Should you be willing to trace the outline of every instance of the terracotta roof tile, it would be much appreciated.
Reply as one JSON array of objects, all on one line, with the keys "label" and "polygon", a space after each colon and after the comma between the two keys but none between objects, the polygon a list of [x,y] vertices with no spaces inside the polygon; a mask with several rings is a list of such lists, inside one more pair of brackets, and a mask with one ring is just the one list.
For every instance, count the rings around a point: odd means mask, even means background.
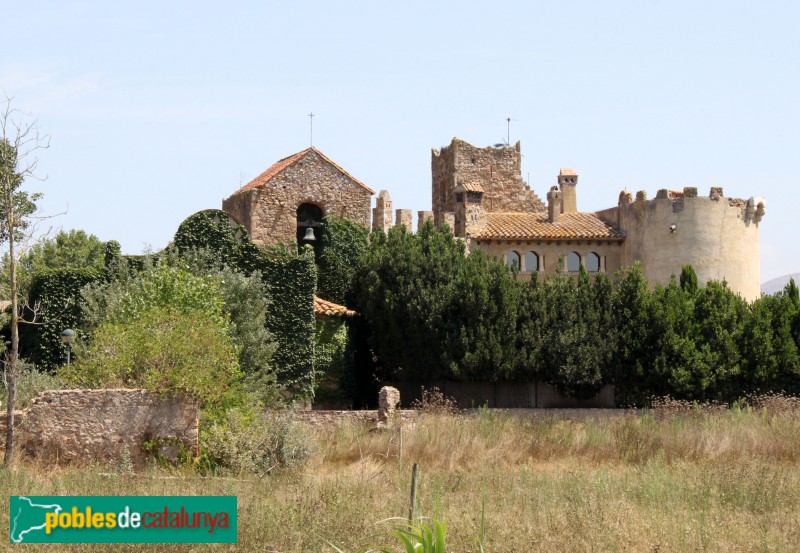
[{"label": "terracotta roof tile", "polygon": [[561,168],[560,171],[560,176],[577,176],[577,175],[574,169],[570,168]]},{"label": "terracotta roof tile", "polygon": [[278,161],[271,166],[250,182],[239,189],[237,192],[253,189],[268,184],[273,178],[305,157],[313,152],[320,156],[326,162],[335,168],[344,175],[372,194],[376,192],[350,174],[341,167],[315,148],[312,147],[282,159]]},{"label": "terracotta roof tile", "polygon": [[466,191],[479,192],[483,193],[485,191],[480,183],[463,183],[465,184],[460,184],[459,187],[464,187],[462,188]]},{"label": "terracotta roof tile", "polygon": [[567,240],[595,239],[610,240],[623,240],[625,236],[624,232],[608,221],[592,213],[570,213],[562,214],[558,222],[550,222],[546,213],[488,213],[486,217],[486,225],[471,236],[476,239],[504,239],[523,240],[534,239]]},{"label": "terracotta roof tile", "polygon": [[320,316],[352,316],[356,315],[356,312],[345,307],[320,298],[314,295],[314,314]]}]

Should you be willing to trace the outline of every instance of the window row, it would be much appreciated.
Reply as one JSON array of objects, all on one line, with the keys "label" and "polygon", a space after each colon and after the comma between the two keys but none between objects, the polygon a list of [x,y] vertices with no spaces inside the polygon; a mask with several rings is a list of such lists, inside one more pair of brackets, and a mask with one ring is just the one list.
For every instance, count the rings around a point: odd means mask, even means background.
[{"label": "window row", "polygon": [[[603,260],[600,255],[594,252],[590,252],[583,256],[576,252],[569,252],[563,259],[564,265],[563,269],[569,273],[578,273],[582,263],[586,271],[590,273],[603,272],[605,271]],[[544,259],[535,252],[525,252],[523,256],[519,252],[511,250],[505,255],[506,263],[509,268],[517,268],[522,272],[544,272]]]}]

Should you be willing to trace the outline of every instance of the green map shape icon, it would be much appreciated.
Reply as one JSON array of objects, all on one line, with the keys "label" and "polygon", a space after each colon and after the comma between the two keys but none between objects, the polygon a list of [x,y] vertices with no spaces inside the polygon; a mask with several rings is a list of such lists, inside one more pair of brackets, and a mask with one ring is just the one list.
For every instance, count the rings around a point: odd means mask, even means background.
[{"label": "green map shape icon", "polygon": [[53,512],[57,514],[62,511],[62,507],[57,504],[41,504],[35,503],[27,497],[23,496],[13,497],[12,495],[10,503],[10,541],[13,543],[20,543],[25,541],[25,536],[32,532],[45,532],[45,517],[47,513]]}]

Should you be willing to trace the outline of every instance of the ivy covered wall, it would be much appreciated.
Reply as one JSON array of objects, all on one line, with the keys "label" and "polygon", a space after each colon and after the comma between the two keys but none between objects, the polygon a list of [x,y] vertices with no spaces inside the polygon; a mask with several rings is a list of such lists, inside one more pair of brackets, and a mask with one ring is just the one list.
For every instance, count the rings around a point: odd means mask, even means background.
[{"label": "ivy covered wall", "polygon": [[314,349],[315,324],[313,308],[317,281],[317,271],[313,249],[307,246],[299,254],[287,247],[276,247],[266,250],[261,249],[250,241],[246,229],[225,212],[218,210],[206,210],[190,216],[179,227],[173,243],[180,253],[186,253],[194,249],[206,249],[219,253],[219,263],[238,268],[247,275],[260,271],[269,291],[272,307],[267,318],[267,326],[277,344],[273,359],[279,383],[295,394],[304,397],[313,396],[314,382]]},{"label": "ivy covered wall", "polygon": [[[80,290],[86,285],[100,280],[106,276],[102,270],[90,269],[63,268],[46,270],[34,275],[29,300],[31,305],[38,305],[40,312],[37,317],[37,324],[28,324],[20,325],[20,356],[44,370],[52,371],[66,363],[66,346],[62,344],[60,335],[63,330],[69,328],[77,331],[79,340],[87,338],[81,321]],[[33,313],[27,312],[26,319],[31,320]]]}]

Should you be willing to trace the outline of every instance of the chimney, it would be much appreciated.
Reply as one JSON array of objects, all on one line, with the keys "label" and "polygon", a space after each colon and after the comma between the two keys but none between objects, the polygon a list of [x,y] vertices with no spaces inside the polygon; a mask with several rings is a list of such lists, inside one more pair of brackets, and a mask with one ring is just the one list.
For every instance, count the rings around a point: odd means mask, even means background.
[{"label": "chimney", "polygon": [[549,222],[554,223],[559,222],[562,208],[562,194],[557,186],[553,186],[547,194],[548,206],[548,218]]},{"label": "chimney", "polygon": [[561,168],[558,178],[558,184],[562,194],[562,213],[572,213],[577,212],[576,185],[578,180],[578,176],[572,168]]}]

